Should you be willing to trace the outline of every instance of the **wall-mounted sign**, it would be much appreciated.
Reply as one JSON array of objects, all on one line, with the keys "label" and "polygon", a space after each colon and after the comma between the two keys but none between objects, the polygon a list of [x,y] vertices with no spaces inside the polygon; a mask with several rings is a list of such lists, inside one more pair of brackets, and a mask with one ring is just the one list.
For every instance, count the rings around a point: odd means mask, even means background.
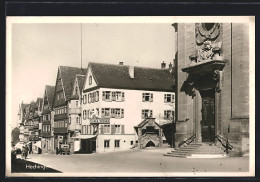
[{"label": "wall-mounted sign", "polygon": [[90,120],[90,124],[110,124],[110,118],[93,118],[91,119]]}]

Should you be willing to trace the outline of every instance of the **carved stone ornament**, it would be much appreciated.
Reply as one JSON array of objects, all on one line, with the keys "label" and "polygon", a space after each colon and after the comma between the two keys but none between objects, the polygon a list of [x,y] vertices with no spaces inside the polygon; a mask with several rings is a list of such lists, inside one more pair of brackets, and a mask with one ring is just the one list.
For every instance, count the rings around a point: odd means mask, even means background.
[{"label": "carved stone ornament", "polygon": [[[218,60],[222,58],[220,56],[221,48],[221,42],[219,39],[221,27],[221,24],[217,23],[197,23],[196,26],[195,30],[197,54],[197,62],[212,60],[215,56]],[[219,56],[219,57],[216,56],[220,55]]]}]

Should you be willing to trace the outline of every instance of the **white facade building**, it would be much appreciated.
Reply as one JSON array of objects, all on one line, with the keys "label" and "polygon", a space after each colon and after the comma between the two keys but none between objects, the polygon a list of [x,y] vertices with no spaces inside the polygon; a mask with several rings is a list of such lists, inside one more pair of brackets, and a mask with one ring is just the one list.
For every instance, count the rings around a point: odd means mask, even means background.
[{"label": "white facade building", "polygon": [[[153,117],[157,123],[162,124],[171,121],[173,117],[175,108],[174,95],[174,79],[171,70],[135,67],[129,66],[94,63],[89,63],[86,75],[86,78],[82,93],[82,124],[81,135],[77,138],[81,138],[81,148],[84,147],[86,152],[104,152],[129,149],[138,145],[138,136],[134,127],[136,126],[148,117]],[[93,124],[96,122],[100,124]]]}]

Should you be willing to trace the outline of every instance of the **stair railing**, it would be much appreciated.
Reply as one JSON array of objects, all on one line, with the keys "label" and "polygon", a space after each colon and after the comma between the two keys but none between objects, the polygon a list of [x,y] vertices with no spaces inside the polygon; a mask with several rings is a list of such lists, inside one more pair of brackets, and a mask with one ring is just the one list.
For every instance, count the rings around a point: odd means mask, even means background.
[{"label": "stair railing", "polygon": [[178,144],[179,149],[183,144],[187,143],[186,144],[188,145],[195,140],[196,136],[196,134],[193,135],[186,140],[183,141]]},{"label": "stair railing", "polygon": [[219,135],[216,135],[215,137],[221,144],[225,149],[224,152],[226,152],[228,154],[230,149],[231,151],[233,148],[232,144],[231,146],[230,144],[228,140],[229,139],[226,139],[223,137]]}]

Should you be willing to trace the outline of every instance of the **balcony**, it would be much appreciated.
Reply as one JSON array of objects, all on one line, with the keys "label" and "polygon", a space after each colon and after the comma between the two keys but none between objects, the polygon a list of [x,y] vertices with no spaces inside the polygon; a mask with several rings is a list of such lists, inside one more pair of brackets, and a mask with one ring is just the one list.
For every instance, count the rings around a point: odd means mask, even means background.
[{"label": "balcony", "polygon": [[80,114],[81,112],[81,107],[77,108],[69,108],[69,114]]},{"label": "balcony", "polygon": [[73,131],[80,131],[82,126],[81,124],[71,124],[68,126],[68,130]]},{"label": "balcony", "polygon": [[68,131],[69,130],[65,127],[63,128],[54,128],[54,134],[58,134],[67,133]]},{"label": "balcony", "polygon": [[59,120],[68,119],[67,113],[63,113],[65,114],[54,115],[54,119],[55,121]]}]

